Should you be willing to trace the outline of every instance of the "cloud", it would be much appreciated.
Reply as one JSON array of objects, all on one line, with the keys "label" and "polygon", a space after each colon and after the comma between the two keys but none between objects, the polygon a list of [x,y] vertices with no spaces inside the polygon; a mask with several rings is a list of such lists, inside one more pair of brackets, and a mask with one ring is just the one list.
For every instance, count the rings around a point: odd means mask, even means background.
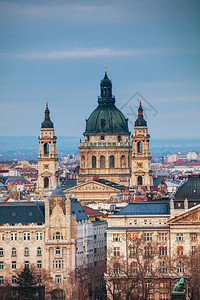
[{"label": "cloud", "polygon": [[92,57],[117,56],[138,56],[157,55],[161,55],[179,52],[180,51],[175,49],[169,48],[161,48],[139,49],[122,49],[116,50],[118,49],[104,48],[83,48],[81,49],[68,50],[60,51],[36,51],[24,53],[1,53],[0,55],[2,58],[6,58],[6,57],[10,58],[33,59],[54,59],[77,58]]}]

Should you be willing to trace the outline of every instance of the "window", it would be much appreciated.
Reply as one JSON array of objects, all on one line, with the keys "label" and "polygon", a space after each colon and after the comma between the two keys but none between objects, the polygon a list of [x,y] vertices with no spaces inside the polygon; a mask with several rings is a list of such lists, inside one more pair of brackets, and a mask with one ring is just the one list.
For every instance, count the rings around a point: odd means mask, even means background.
[{"label": "window", "polygon": [[120,241],[120,234],[113,234],[113,241]]},{"label": "window", "polygon": [[29,232],[25,232],[23,235],[23,240],[30,240],[30,233]]},{"label": "window", "polygon": [[114,265],[114,272],[115,274],[119,274],[120,272],[120,264],[116,263]]},{"label": "window", "polygon": [[160,281],[160,288],[167,288],[168,286],[168,282],[166,281]]},{"label": "window", "polygon": [[29,256],[29,248],[26,247],[24,250],[24,254],[25,256]]},{"label": "window", "polygon": [[12,284],[15,285],[17,281],[17,280],[16,276],[12,276]]},{"label": "window", "polygon": [[135,247],[130,247],[130,257],[134,256],[134,254],[135,256],[137,252],[137,248]]},{"label": "window", "polygon": [[153,293],[149,293],[148,298],[148,300],[154,300],[154,294]]},{"label": "window", "polygon": [[105,138],[102,134],[101,139],[102,140],[106,139]]},{"label": "window", "polygon": [[137,238],[137,233],[129,233],[129,237],[130,241],[136,240]]},{"label": "window", "polygon": [[36,240],[42,240],[43,239],[43,235],[42,232],[36,232]]},{"label": "window", "polygon": [[142,142],[140,140],[137,144],[137,151],[138,153],[142,153]]},{"label": "window", "polygon": [[92,168],[96,168],[96,156],[93,155],[92,158]]},{"label": "window", "polygon": [[0,241],[4,241],[4,233],[0,233]]},{"label": "window", "polygon": [[109,158],[109,166],[110,168],[114,168],[115,166],[115,159],[114,155],[111,155]]},{"label": "window", "polygon": [[105,168],[105,156],[101,155],[100,158],[100,168]]},{"label": "window", "polygon": [[49,145],[50,144],[46,143],[44,145],[44,152],[45,156],[47,154],[49,154]]},{"label": "window", "polygon": [[163,273],[167,273],[167,263],[165,262],[161,262],[160,265],[160,273],[165,274]]},{"label": "window", "polygon": [[148,290],[151,286],[151,282],[150,281],[146,281],[145,284],[145,285]]},{"label": "window", "polygon": [[192,246],[191,248],[192,254],[195,254],[196,248],[196,246]]},{"label": "window", "polygon": [[60,255],[60,248],[58,247],[56,247],[56,255]]},{"label": "window", "polygon": [[177,254],[178,256],[183,255],[183,246],[177,246]]},{"label": "window", "polygon": [[12,268],[12,269],[16,269],[16,261],[12,261],[12,266],[11,264]]},{"label": "window", "polygon": [[149,262],[146,266],[146,273],[148,274],[152,273],[152,264],[150,263]]},{"label": "window", "polygon": [[126,168],[126,162],[125,155],[122,155],[121,158],[121,168]]},{"label": "window", "polygon": [[177,273],[184,273],[184,264],[181,262],[177,264]]},{"label": "window", "polygon": [[4,277],[2,276],[0,276],[0,285],[3,285],[4,283]]},{"label": "window", "polygon": [[148,224],[147,223],[147,219],[144,219],[144,225]]},{"label": "window", "polygon": [[[101,128],[104,128],[106,124],[106,120],[105,119],[101,119]],[[104,88],[104,92],[105,94],[105,90]]]},{"label": "window", "polygon": [[12,256],[16,256],[16,248],[12,248],[11,256],[12,254]]},{"label": "window", "polygon": [[167,247],[166,246],[164,247],[159,247],[159,255],[162,256],[166,256],[167,254]]},{"label": "window", "polygon": [[62,282],[61,277],[61,275],[55,275],[55,283],[56,283],[58,284]]},{"label": "window", "polygon": [[11,233],[11,241],[16,241],[17,239],[17,233]]},{"label": "window", "polygon": [[167,241],[167,233],[159,233],[159,238],[158,236],[159,241],[163,242],[161,241]]},{"label": "window", "polygon": [[122,141],[121,140],[121,136],[119,134],[118,136],[118,142]]},{"label": "window", "polygon": [[37,261],[37,268],[40,269],[42,268],[42,261]]},{"label": "window", "polygon": [[191,241],[196,241],[197,239],[197,233],[190,233],[190,237]]},{"label": "window", "polygon": [[49,186],[49,179],[50,178],[46,177],[44,179],[44,188],[48,188]]},{"label": "window", "polygon": [[4,269],[4,262],[2,261],[0,261],[0,269]]},{"label": "window", "polygon": [[143,181],[142,176],[138,176],[137,181],[137,185],[142,185],[143,183]]},{"label": "window", "polygon": [[137,262],[132,262],[130,268],[131,266],[131,273],[137,273]]},{"label": "window", "polygon": [[135,218],[134,220],[134,225],[137,225],[138,223],[138,222]]},{"label": "window", "polygon": [[24,263],[24,267],[27,268],[29,268],[29,261],[25,261]]},{"label": "window", "polygon": [[152,233],[144,233],[144,237],[145,241],[152,241]]},{"label": "window", "polygon": [[120,247],[114,247],[114,256],[120,256]]},{"label": "window", "polygon": [[176,241],[183,241],[183,233],[177,233],[176,236]]},{"label": "window", "polygon": [[161,293],[160,296],[160,300],[169,300],[170,299],[167,293]]},{"label": "window", "polygon": [[3,257],[4,256],[4,252],[3,248],[0,248],[0,257]]},{"label": "window", "polygon": [[41,256],[42,255],[42,251],[41,247],[38,247],[37,250],[37,256]]},{"label": "window", "polygon": [[147,256],[151,256],[153,253],[152,247],[150,246],[151,247],[147,246],[149,247],[144,247],[144,255]]}]

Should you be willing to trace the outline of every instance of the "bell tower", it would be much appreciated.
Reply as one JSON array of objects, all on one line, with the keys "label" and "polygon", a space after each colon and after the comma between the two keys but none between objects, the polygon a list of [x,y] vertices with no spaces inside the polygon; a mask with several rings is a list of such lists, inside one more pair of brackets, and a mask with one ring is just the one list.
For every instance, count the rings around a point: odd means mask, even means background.
[{"label": "bell tower", "polygon": [[131,185],[134,187],[150,187],[153,183],[151,167],[151,163],[150,146],[149,144],[150,140],[150,134],[148,134],[148,130],[147,123],[143,116],[143,109],[141,103],[141,98],[138,110],[138,117],[136,121],[135,122],[133,138],[132,147],[132,166],[131,181]]},{"label": "bell tower", "polygon": [[41,129],[39,138],[39,143],[38,166],[38,184],[37,188],[38,192],[41,192],[47,195],[57,186],[58,182],[58,159],[57,155],[56,142],[57,138],[55,135],[54,127],[53,123],[50,118],[50,112],[48,108],[48,102],[46,102],[45,116],[44,120],[41,125]]}]

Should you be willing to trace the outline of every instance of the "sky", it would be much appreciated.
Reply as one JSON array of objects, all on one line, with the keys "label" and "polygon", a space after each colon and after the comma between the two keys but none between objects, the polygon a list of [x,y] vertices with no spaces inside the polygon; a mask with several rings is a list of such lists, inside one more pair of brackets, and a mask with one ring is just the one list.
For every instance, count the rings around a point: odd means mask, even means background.
[{"label": "sky", "polygon": [[153,138],[199,138],[200,118],[200,0],[106,0],[79,1],[55,0],[10,0],[0,2],[0,136],[38,136],[44,116],[45,102],[48,98],[50,112],[57,136],[81,136],[85,128],[85,120],[97,106],[97,98],[100,93],[99,84],[104,75],[104,65],[107,64],[108,76],[112,81],[117,107],[130,119],[129,130],[133,133],[133,124],[136,117],[139,96],[141,96],[150,133]]}]

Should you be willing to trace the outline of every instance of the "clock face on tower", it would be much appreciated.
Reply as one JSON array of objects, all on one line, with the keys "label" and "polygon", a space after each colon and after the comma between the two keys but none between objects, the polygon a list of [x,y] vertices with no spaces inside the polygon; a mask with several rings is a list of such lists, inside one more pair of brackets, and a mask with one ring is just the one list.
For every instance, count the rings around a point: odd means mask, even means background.
[{"label": "clock face on tower", "polygon": [[142,168],[143,167],[143,163],[138,162],[137,164],[137,168]]},{"label": "clock face on tower", "polygon": [[49,169],[49,165],[48,164],[44,164],[43,167],[45,169]]}]

